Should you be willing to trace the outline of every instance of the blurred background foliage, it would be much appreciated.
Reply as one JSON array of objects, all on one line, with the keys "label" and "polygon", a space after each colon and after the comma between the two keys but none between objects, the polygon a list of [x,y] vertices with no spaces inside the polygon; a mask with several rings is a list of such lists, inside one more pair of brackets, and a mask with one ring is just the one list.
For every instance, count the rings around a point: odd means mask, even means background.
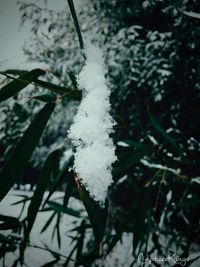
[{"label": "blurred background foliage", "polygon": [[[106,65],[108,69],[107,77],[111,91],[112,114],[117,123],[113,137],[117,147],[117,155],[119,160],[113,167],[114,184],[110,189],[107,225],[103,241],[105,249],[104,256],[108,254],[126,232],[133,234],[133,261],[131,266],[135,266],[138,253],[142,252],[148,255],[155,253],[160,256],[165,255],[169,249],[175,249],[182,258],[199,251],[200,233],[199,218],[200,169],[199,162],[200,142],[200,53],[200,8],[199,1],[191,0],[144,0],[114,0],[110,1],[100,0],[85,1],[81,9],[77,3],[77,14],[82,34],[85,39],[89,38],[100,43],[105,55]],[[31,21],[32,38],[24,47],[24,52],[31,61],[42,62],[48,64],[48,71],[42,76],[30,81],[32,85],[13,97],[1,103],[0,150],[2,167],[19,138],[42,107],[42,102],[27,97],[49,93],[48,87],[61,88],[66,87],[68,93],[62,92],[61,99],[49,121],[44,133],[22,175],[18,179],[19,183],[36,185],[41,167],[49,164],[44,162],[47,154],[54,153],[59,148],[59,157],[60,165],[55,163],[55,168],[49,169],[49,178],[52,174],[50,185],[46,184],[43,191],[50,188],[50,195],[56,190],[65,190],[64,206],[45,201],[58,217],[56,227],[59,227],[59,215],[66,211],[69,196],[79,198],[73,175],[67,170],[71,163],[66,153],[70,148],[70,143],[67,137],[67,131],[78,106],[80,96],[76,95],[77,87],[74,75],[78,74],[84,63],[79,46],[77,34],[74,28],[74,16],[67,7],[61,11],[49,10],[47,1],[44,7],[32,1],[18,1],[22,22]],[[95,220],[105,221],[107,211],[98,209],[83,189],[83,200],[90,219],[84,218],[77,232],[75,251],[77,251],[77,265],[95,266],[95,260],[99,255],[92,237],[87,240],[87,249],[83,247],[86,229],[92,225],[97,240],[101,243],[103,229]],[[8,70],[3,73],[16,78],[19,72]],[[46,82],[46,89],[42,88],[38,80]],[[2,83],[2,86],[10,80],[8,76]],[[2,239],[2,246],[7,242]],[[20,221],[20,227],[25,224]],[[192,260],[186,264],[192,264]],[[64,266],[68,266],[66,261]]]}]

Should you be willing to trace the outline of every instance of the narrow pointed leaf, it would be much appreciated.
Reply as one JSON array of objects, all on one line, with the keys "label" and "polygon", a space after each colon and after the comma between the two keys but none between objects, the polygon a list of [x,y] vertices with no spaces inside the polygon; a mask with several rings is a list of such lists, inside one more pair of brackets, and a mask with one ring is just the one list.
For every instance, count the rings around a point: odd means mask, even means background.
[{"label": "narrow pointed leaf", "polygon": [[181,8],[177,8],[179,12],[180,12],[186,16],[187,16],[194,19],[200,19],[200,13],[198,13],[190,11],[190,12],[182,10]]},{"label": "narrow pointed leaf", "polygon": [[60,258],[56,259],[41,266],[39,267],[50,267],[55,266],[56,263],[58,263],[59,259]]},{"label": "narrow pointed leaf", "polygon": [[48,205],[50,208],[58,213],[64,213],[75,217],[80,218],[80,212],[70,208],[64,208],[63,205],[57,202],[53,201],[48,201]]},{"label": "narrow pointed leaf", "polygon": [[121,155],[118,157],[118,161],[113,165],[113,174],[114,176],[121,175],[126,171],[128,170],[141,160],[144,156],[148,156],[151,152],[153,148],[152,144],[148,144],[144,145],[140,148],[136,149],[132,149],[125,153],[126,154]]},{"label": "narrow pointed leaf", "polygon": [[132,140],[122,140],[122,142],[123,142],[131,147],[138,149],[136,148],[142,148],[144,144],[142,144],[138,142],[136,142]]},{"label": "narrow pointed leaf", "polygon": [[80,100],[81,98],[81,91],[79,90],[73,90],[70,88],[53,84],[42,80],[38,80],[38,79],[34,81],[34,85],[35,84],[39,86],[47,89],[52,92],[62,94],[60,95],[65,95],[69,98],[75,100]]},{"label": "narrow pointed leaf", "polygon": [[50,94],[42,94],[44,95],[39,95],[28,97],[31,99],[33,99],[48,103],[49,102],[56,102],[57,98],[57,96]]},{"label": "narrow pointed leaf", "polygon": [[34,81],[38,77],[45,74],[45,71],[41,69],[35,69],[31,71],[21,75],[21,76],[15,79],[0,89],[0,102],[5,100],[17,94],[29,84]]},{"label": "narrow pointed leaf", "polygon": [[29,71],[25,70],[11,69],[7,69],[7,70],[0,72],[3,74],[4,74],[19,75],[20,76],[25,74]]},{"label": "narrow pointed leaf", "polygon": [[28,224],[26,232],[26,238],[27,238],[31,230],[33,225],[40,206],[43,198],[43,196],[50,180],[52,172],[54,168],[54,162],[60,152],[59,149],[57,149],[51,153],[50,154],[45,162],[40,174],[38,180],[37,186],[35,191],[28,209],[28,213],[27,218]]},{"label": "narrow pointed leaf", "polygon": [[164,130],[156,118],[151,114],[149,114],[150,121],[152,125],[158,133],[171,147],[174,151],[175,152],[179,155],[181,156],[183,155],[183,151],[181,149],[175,142],[171,136]]},{"label": "narrow pointed leaf", "polygon": [[108,205],[107,200],[104,208],[101,208],[93,199],[89,194],[84,187],[81,186],[79,190],[81,198],[81,200],[82,200],[89,217],[90,222],[93,229],[94,234],[96,241],[98,245],[100,244],[103,238],[107,220],[108,209]]},{"label": "narrow pointed leaf", "polygon": [[80,46],[81,49],[85,48],[84,47],[84,45],[81,32],[78,20],[74,6],[73,0],[68,0],[68,2],[71,13],[74,23],[78,37]]},{"label": "narrow pointed leaf", "polygon": [[45,206],[45,205],[49,200],[53,193],[57,190],[60,185],[64,183],[67,178],[69,174],[69,170],[67,169],[69,169],[70,159],[69,161],[65,163],[62,169],[55,180],[54,184],[53,184],[45,201],[43,207]]},{"label": "narrow pointed leaf", "polygon": [[68,204],[68,202],[73,193],[75,187],[75,183],[74,178],[72,172],[69,172],[67,176],[67,184],[64,197],[63,201],[63,205],[65,209],[66,208]]},{"label": "narrow pointed leaf", "polygon": [[55,213],[54,211],[47,221],[43,227],[40,233],[43,233],[49,226],[53,220],[56,215],[56,211]]},{"label": "narrow pointed leaf", "polygon": [[67,259],[63,265],[63,267],[68,267],[69,266],[69,262],[72,261],[75,261],[73,260],[72,260],[72,256],[76,249],[77,249],[77,245],[75,245],[73,249],[71,251]]},{"label": "narrow pointed leaf", "polygon": [[16,229],[18,228],[20,224],[18,219],[14,217],[4,215],[0,214],[0,230]]},{"label": "narrow pointed leaf", "polygon": [[77,90],[78,90],[78,85],[77,80],[75,74],[71,71],[67,72],[67,73],[72,83],[73,87]]},{"label": "narrow pointed leaf", "polygon": [[56,228],[57,236],[58,245],[59,249],[61,247],[61,243],[60,228],[60,216],[61,218],[60,213],[58,213],[57,216]]},{"label": "narrow pointed leaf", "polygon": [[23,199],[18,201],[11,204],[12,205],[17,205],[22,203],[26,203],[26,202],[31,200],[32,197],[26,197]]},{"label": "narrow pointed leaf", "polygon": [[84,241],[85,237],[85,220],[83,220],[81,224],[79,233],[79,237],[77,241],[77,251],[76,258],[75,267],[78,267],[79,266],[79,262],[82,256],[83,250]]},{"label": "narrow pointed leaf", "polygon": [[151,191],[147,188],[143,188],[140,198],[138,207],[137,208],[135,214],[136,215],[134,219],[133,232],[134,235],[133,240],[133,251],[135,252],[136,249],[140,241],[141,241],[144,239],[145,231],[145,220],[147,216],[149,208],[149,201],[151,193]]},{"label": "narrow pointed leaf", "polygon": [[0,195],[0,200],[2,200],[14,184],[16,180],[25,168],[41,136],[50,117],[55,107],[55,103],[47,103],[37,115],[23,135],[14,149],[11,155],[0,172],[0,188],[1,186]]}]

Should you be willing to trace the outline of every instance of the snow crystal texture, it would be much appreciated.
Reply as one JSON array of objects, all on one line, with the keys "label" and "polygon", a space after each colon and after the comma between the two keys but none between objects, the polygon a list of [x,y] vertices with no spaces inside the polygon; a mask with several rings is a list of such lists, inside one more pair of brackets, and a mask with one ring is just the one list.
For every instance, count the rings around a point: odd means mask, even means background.
[{"label": "snow crystal texture", "polygon": [[90,44],[86,46],[85,52],[86,58],[86,63],[78,77],[78,81],[79,87],[82,91],[83,97],[72,125],[69,131],[69,136],[76,149],[74,156],[74,170],[77,174],[81,182],[89,192],[92,197],[101,205],[104,205],[108,189],[112,182],[111,167],[116,160],[114,145],[110,135],[113,131],[114,121],[109,113],[110,109],[110,103],[109,101],[110,91],[106,84],[105,73],[106,75],[106,69],[104,63],[102,52],[99,47]]}]

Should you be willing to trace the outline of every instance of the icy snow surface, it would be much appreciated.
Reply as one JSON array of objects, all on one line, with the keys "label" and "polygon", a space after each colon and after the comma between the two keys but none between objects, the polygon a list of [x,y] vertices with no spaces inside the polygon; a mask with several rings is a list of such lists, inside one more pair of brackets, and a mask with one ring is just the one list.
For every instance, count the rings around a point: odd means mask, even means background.
[{"label": "icy snow surface", "polygon": [[110,91],[106,84],[105,73],[106,75],[106,69],[104,64],[103,55],[99,47],[96,47],[91,44],[87,44],[85,49],[86,63],[78,77],[78,84],[83,93],[83,98],[73,122],[73,123],[69,131],[69,135],[76,150],[74,154],[75,158],[74,165],[74,170],[78,175],[82,184],[86,187],[92,197],[98,202],[103,205],[107,196],[108,187],[112,184],[111,165],[116,159],[114,145],[110,136],[113,130],[114,121],[109,113],[110,109],[110,103],[109,101]]}]

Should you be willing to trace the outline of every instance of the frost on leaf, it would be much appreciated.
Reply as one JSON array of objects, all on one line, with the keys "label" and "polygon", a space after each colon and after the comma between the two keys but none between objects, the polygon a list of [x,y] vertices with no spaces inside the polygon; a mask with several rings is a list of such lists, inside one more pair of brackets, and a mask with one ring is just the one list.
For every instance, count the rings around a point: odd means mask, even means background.
[{"label": "frost on leaf", "polygon": [[109,113],[110,109],[110,103],[109,101],[110,91],[106,84],[105,73],[106,75],[106,69],[104,64],[103,55],[99,47],[96,47],[91,44],[87,45],[85,50],[86,58],[86,63],[78,77],[78,84],[83,93],[83,98],[81,102],[76,115],[69,131],[69,136],[76,149],[74,156],[74,170],[78,175],[82,184],[83,184],[93,198],[102,205],[104,205],[108,189],[112,182],[111,167],[116,160],[114,143],[110,137],[110,135],[113,131],[114,121]]}]

